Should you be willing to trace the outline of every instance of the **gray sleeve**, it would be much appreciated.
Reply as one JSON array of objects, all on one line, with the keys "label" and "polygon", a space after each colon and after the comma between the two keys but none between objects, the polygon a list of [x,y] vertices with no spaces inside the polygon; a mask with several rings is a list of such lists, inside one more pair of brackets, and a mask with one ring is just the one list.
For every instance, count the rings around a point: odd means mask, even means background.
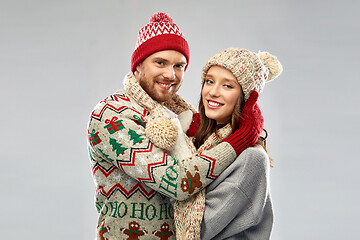
[{"label": "gray sleeve", "polygon": [[[269,228],[261,223],[266,221],[266,225],[270,225],[270,233],[272,224],[272,212],[269,189],[269,160],[264,150],[260,147],[247,148],[218,178],[218,179],[208,186],[206,194],[206,205],[201,230],[201,239],[223,239],[242,235],[250,228],[255,227],[257,232],[263,231],[254,226],[259,226]],[[266,231],[265,235],[270,235],[269,231]],[[269,237],[258,238],[260,239],[266,239]],[[269,215],[264,217],[264,214]],[[259,234],[254,234],[259,237]]]}]

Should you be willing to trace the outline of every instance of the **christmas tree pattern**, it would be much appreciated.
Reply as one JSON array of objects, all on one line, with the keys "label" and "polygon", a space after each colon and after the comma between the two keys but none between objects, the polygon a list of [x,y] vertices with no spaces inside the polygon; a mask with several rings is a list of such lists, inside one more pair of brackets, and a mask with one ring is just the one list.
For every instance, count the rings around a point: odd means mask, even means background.
[{"label": "christmas tree pattern", "polygon": [[113,159],[109,158],[109,155],[104,153],[100,148],[97,148],[97,149],[102,155],[104,157],[109,161],[111,162],[115,161]]},{"label": "christmas tree pattern", "polygon": [[114,116],[110,121],[110,119],[106,119],[105,122],[107,125],[103,128],[106,128],[110,134],[112,134],[116,132],[125,128],[122,123],[122,120],[119,120],[117,121],[118,118]]},{"label": "christmas tree pattern", "polygon": [[135,123],[144,127],[146,126],[146,123],[143,118],[136,115],[133,115],[133,119],[132,119]]},{"label": "christmas tree pattern", "polygon": [[122,147],[122,144],[119,143],[115,140],[117,139],[110,138],[110,145],[114,148],[111,150],[116,151],[116,155],[119,156],[121,154],[123,155],[125,151],[127,148]]},{"label": "christmas tree pattern", "polygon": [[130,135],[130,140],[133,140],[133,145],[135,145],[137,143],[142,143],[142,140],[144,140],[144,138],[141,138],[139,134],[135,133],[137,132],[131,129],[129,129],[128,135]]},{"label": "christmas tree pattern", "polygon": [[99,135],[98,137],[99,132],[96,132],[94,128],[92,131],[93,132],[89,132],[88,130],[88,134],[89,140],[94,147],[95,145],[100,143],[102,141],[99,137]]}]

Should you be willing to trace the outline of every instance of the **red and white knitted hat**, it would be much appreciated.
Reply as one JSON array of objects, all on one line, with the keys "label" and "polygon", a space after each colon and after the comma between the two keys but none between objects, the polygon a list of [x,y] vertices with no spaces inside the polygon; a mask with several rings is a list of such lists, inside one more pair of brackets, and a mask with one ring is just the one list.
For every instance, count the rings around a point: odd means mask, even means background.
[{"label": "red and white knitted hat", "polygon": [[[171,17],[165,13],[157,12],[150,19],[149,23],[139,30],[138,35],[136,46],[131,58],[131,71],[134,72],[138,64],[139,64],[152,54],[159,51],[168,50],[174,50],[178,51],[184,55],[187,60],[187,63],[189,63],[189,48],[188,44],[181,31],[178,27],[173,21]],[[185,71],[187,67],[186,65]]]}]

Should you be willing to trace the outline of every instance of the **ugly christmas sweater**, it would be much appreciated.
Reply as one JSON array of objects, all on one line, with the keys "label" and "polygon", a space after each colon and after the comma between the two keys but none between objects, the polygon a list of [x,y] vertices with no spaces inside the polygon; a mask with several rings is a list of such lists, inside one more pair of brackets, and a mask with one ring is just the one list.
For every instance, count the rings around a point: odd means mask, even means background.
[{"label": "ugly christmas sweater", "polygon": [[[170,198],[181,200],[188,198],[213,181],[228,166],[236,159],[236,153],[229,143],[224,142],[209,150],[205,150],[200,154],[194,154],[184,159],[172,156],[170,152],[163,149],[169,146],[163,146],[159,147],[153,144],[145,132],[145,125],[156,122],[159,117],[163,117],[166,113],[162,106],[151,99],[139,85],[127,85],[126,91],[119,90],[98,103],[92,111],[88,125],[88,142],[93,176],[96,188],[96,196],[95,203],[98,214],[97,239],[175,239],[175,235],[172,205],[170,203]],[[169,134],[165,142],[176,142],[176,135],[169,130],[177,131],[176,125],[170,127],[166,124],[165,129]],[[131,72],[125,78],[133,83],[135,78]]]}]

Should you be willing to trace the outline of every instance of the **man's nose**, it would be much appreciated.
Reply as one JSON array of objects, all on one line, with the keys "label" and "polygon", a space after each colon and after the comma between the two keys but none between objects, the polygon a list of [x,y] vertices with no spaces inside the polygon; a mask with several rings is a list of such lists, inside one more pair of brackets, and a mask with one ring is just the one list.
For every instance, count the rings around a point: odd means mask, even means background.
[{"label": "man's nose", "polygon": [[175,73],[174,68],[173,66],[169,66],[165,69],[164,70],[163,76],[168,79],[170,80],[174,80],[175,78]]}]

